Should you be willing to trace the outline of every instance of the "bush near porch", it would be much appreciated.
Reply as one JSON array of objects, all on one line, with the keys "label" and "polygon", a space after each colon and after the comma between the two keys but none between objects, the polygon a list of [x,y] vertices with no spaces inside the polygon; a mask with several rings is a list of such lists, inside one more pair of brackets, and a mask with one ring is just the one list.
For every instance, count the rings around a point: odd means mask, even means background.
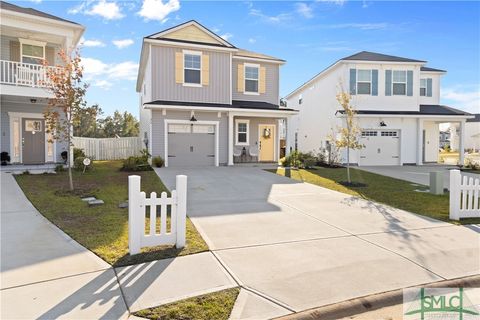
[{"label": "bush near porch", "polygon": [[424,186],[414,185],[410,182],[351,168],[352,181],[356,183],[362,183],[368,185],[365,187],[347,187],[339,183],[346,180],[346,168],[334,168],[316,167],[312,169],[289,169],[280,168],[268,171],[297,180],[303,181],[340,192],[385,204],[390,206],[425,216],[452,223],[459,224],[476,224],[480,223],[480,218],[470,218],[457,221],[449,219],[449,194],[439,195],[434,195],[429,193],[413,191],[416,189],[423,190],[428,188]]},{"label": "bush near porch", "polygon": [[[128,197],[128,176],[132,174],[140,175],[142,180],[141,189],[148,194],[154,190],[158,195],[163,191],[168,191],[154,171],[131,172],[119,171],[122,166],[122,161],[95,161],[92,169],[83,173],[79,171],[73,172],[75,188],[74,195],[68,191],[68,182],[65,171],[54,174],[32,175],[19,175],[14,177],[30,201],[44,216],[74,239],[112,265],[117,266],[127,265],[207,251],[208,247],[187,216],[187,240],[186,247],[180,250],[172,246],[161,246],[145,249],[139,254],[131,256],[128,253],[128,209],[122,209],[118,207],[119,203],[125,202]],[[105,201],[104,205],[96,207],[88,207],[87,203],[81,200],[81,196],[94,196]]]}]

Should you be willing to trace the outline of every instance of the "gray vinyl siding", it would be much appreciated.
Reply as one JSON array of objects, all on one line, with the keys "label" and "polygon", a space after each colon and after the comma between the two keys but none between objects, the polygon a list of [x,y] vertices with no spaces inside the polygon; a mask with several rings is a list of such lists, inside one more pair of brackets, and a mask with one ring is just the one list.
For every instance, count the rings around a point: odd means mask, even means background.
[{"label": "gray vinyl siding", "polygon": [[[152,110],[152,156],[161,156],[163,159],[165,155],[165,147],[164,143],[165,139],[164,124],[164,119],[186,120],[190,119],[190,111],[173,111],[167,110],[166,115],[162,116],[162,111],[158,110]],[[228,154],[228,118],[226,113],[222,113],[219,119],[216,112],[196,112],[195,114],[196,119],[200,121],[219,121],[219,164],[223,165],[227,164]]]},{"label": "gray vinyl siding", "polygon": [[[19,104],[15,103],[2,102],[0,114],[1,136],[1,144],[0,148],[2,152],[5,151],[10,153],[10,121],[9,117],[8,112],[31,113],[43,113],[45,107],[38,105]],[[56,149],[56,161],[58,162],[62,161],[61,156],[61,152],[67,150],[67,143],[63,142],[57,142]]]},{"label": "gray vinyl siding", "polygon": [[210,74],[209,81],[209,85],[200,87],[190,87],[177,84],[175,80],[175,52],[182,52],[182,49],[169,47],[152,46],[151,52],[152,88],[152,100],[164,100],[211,103],[230,103],[230,54],[228,53],[209,51],[201,51],[209,55],[209,70]]},{"label": "gray vinyl siding", "polygon": [[[263,101],[274,104],[279,104],[279,65],[270,63],[259,62],[245,61],[237,59],[232,59],[232,88],[233,92],[232,97],[233,100],[254,101]],[[238,68],[238,63],[254,63],[266,68],[266,89],[264,94],[254,95],[247,95],[237,90]]]},{"label": "gray vinyl siding", "polygon": [[251,117],[245,117],[239,116],[234,118],[234,123],[235,127],[234,132],[235,136],[237,134],[236,129],[235,120],[249,120],[249,146],[239,145],[234,145],[236,140],[234,135],[234,141],[233,139],[234,148],[240,150],[245,146],[248,155],[248,148],[255,148],[255,150],[258,150],[259,137],[259,133],[258,128],[261,123],[262,125],[269,124],[274,124],[276,127],[275,136],[274,138],[275,140],[279,130],[278,125],[278,119],[265,118]]}]

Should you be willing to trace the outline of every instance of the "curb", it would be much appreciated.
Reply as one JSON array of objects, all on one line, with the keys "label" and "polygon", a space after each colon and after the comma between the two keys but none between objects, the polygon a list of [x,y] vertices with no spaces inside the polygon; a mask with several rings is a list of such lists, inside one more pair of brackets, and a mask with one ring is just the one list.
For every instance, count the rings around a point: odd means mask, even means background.
[{"label": "curb", "polygon": [[[279,320],[312,320],[316,319],[327,320],[332,320],[339,319],[395,305],[402,304],[403,300],[403,288],[395,290],[377,294],[370,295],[316,308],[310,309],[289,315],[277,318]],[[413,288],[423,286],[427,286],[432,288],[451,287],[480,287],[480,275],[466,277],[450,280],[446,280],[413,286],[407,288]]]}]

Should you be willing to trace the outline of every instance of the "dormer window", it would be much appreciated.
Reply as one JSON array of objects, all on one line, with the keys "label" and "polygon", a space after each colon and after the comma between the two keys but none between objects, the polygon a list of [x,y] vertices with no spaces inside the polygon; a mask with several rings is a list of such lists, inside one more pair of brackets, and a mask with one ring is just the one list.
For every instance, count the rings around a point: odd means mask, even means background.
[{"label": "dormer window", "polygon": [[184,83],[187,84],[201,85],[201,53],[191,52],[184,52]]},{"label": "dormer window", "polygon": [[407,75],[406,71],[393,70],[393,74],[392,89],[393,95],[406,95],[407,79]]},{"label": "dormer window", "polygon": [[45,58],[45,42],[36,41],[24,39],[20,39],[21,49],[21,60],[23,63],[38,64],[42,64],[42,62]]},{"label": "dormer window", "polygon": [[357,94],[362,94],[369,95],[371,94],[372,82],[372,70],[358,70],[357,85]]},{"label": "dormer window", "polygon": [[420,96],[426,96],[427,94],[427,79],[420,79]]},{"label": "dormer window", "polygon": [[245,92],[250,93],[258,93],[259,84],[259,66],[257,65],[249,64],[245,64]]}]

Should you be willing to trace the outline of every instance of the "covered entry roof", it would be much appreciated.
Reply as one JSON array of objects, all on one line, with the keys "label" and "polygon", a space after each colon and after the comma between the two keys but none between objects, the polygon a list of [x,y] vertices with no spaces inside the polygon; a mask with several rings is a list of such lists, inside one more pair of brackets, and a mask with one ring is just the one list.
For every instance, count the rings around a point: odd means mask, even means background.
[{"label": "covered entry roof", "polygon": [[[356,113],[360,115],[430,115],[453,116],[472,116],[472,114],[461,110],[446,106],[442,105],[420,105],[419,111],[406,111],[384,110],[357,110]],[[337,112],[342,114],[345,112],[342,110],[338,110]]]},{"label": "covered entry roof", "polygon": [[281,108],[277,105],[265,102],[257,101],[250,101],[232,100],[232,104],[209,103],[197,102],[170,101],[167,100],[157,100],[144,104],[147,105],[158,105],[175,106],[202,107],[227,108],[250,109],[257,110],[280,111],[296,111],[293,109]]}]

